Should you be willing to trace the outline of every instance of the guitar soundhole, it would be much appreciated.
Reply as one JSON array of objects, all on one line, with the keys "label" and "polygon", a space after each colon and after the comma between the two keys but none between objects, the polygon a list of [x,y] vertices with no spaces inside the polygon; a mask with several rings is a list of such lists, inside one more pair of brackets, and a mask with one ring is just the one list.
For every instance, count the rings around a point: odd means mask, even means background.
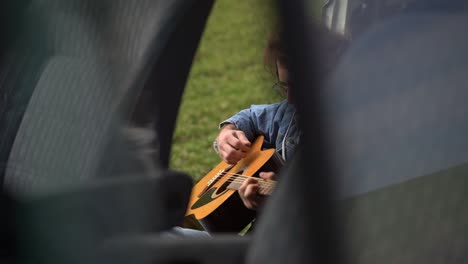
[{"label": "guitar soundhole", "polygon": [[230,165],[222,171],[218,173],[215,177],[210,180],[208,184],[198,195],[198,197],[200,197],[204,195],[211,187],[212,186],[217,182],[223,177],[225,176],[225,174],[235,165]]},{"label": "guitar soundhole", "polygon": [[230,184],[234,181],[239,181],[238,177],[235,176],[238,175],[242,175],[243,171],[244,170],[242,170],[234,173],[228,177],[227,176],[227,180],[219,187],[215,193],[218,194],[219,194],[225,191]]}]

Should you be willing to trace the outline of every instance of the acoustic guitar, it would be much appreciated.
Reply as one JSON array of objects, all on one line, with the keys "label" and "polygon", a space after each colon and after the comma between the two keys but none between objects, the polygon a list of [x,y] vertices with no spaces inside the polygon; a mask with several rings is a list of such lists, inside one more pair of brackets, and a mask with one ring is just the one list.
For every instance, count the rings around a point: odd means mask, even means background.
[{"label": "acoustic guitar", "polygon": [[[237,191],[245,179],[249,177],[258,177],[259,171],[277,171],[282,164],[275,154],[275,149],[261,149],[264,138],[263,136],[258,136],[244,159],[232,165],[222,161],[208,173],[193,187],[187,211],[186,216],[193,215],[202,225],[208,232],[238,232],[251,222],[256,218],[256,211],[248,209],[245,207]],[[264,195],[269,195],[273,190],[277,181],[263,179],[259,178],[259,194]]]}]

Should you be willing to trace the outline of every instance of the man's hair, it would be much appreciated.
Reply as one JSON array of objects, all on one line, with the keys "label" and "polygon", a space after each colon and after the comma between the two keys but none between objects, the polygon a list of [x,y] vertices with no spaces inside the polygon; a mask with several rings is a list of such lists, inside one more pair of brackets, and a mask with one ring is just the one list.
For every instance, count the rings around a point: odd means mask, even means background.
[{"label": "man's hair", "polygon": [[[347,40],[344,36],[330,30],[320,25],[312,27],[312,36],[314,37],[313,41],[317,41],[314,47],[318,50],[315,53],[320,61],[319,64],[321,68],[320,72],[326,75],[335,68],[338,59],[347,45]],[[276,75],[276,63],[279,62],[283,67],[290,68],[290,62],[288,54],[287,56],[286,46],[284,40],[284,32],[280,26],[279,29],[271,33],[266,46],[264,56],[264,63],[273,74]]]},{"label": "man's hair", "polygon": [[285,67],[289,69],[289,61],[288,57],[286,53],[286,48],[282,39],[283,39],[281,35],[283,34],[282,29],[277,31],[273,31],[270,35],[265,49],[264,56],[264,62],[265,64],[272,74],[277,75],[277,62],[278,62]]}]

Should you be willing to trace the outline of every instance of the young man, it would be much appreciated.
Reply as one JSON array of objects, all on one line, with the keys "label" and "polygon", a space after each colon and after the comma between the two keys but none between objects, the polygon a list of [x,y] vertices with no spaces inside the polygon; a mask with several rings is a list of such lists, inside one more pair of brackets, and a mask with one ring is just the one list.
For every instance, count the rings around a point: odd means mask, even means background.
[{"label": "young man", "polygon": [[[214,143],[215,150],[224,161],[230,164],[234,164],[245,157],[251,146],[251,142],[259,135],[264,135],[263,148],[275,148],[278,156],[285,162],[292,157],[300,139],[300,131],[297,123],[298,119],[294,105],[294,101],[290,92],[293,86],[289,76],[289,61],[286,55],[284,44],[281,40],[280,32],[270,38],[265,53],[265,63],[274,69],[277,79],[275,89],[285,96],[285,100],[274,104],[254,105],[237,113],[233,116],[220,123],[219,128],[221,129]],[[319,44],[320,53],[322,57],[320,63],[323,67],[323,74],[326,75],[333,68],[337,58],[343,49],[345,42],[344,38],[325,29],[318,28],[317,40]],[[258,179],[250,177],[243,182],[239,190],[239,194],[245,206],[250,209],[257,209],[263,202],[264,196],[258,195],[259,186]],[[273,172],[260,172],[259,176],[264,179],[275,179],[277,175]]]},{"label": "young man", "polygon": [[[278,79],[275,88],[287,98],[279,103],[264,105],[253,105],[249,108],[243,110],[222,122],[219,126],[221,129],[215,141],[215,148],[222,159],[229,164],[234,164],[246,156],[246,152],[250,150],[251,142],[259,135],[263,135],[264,139],[263,148],[275,148],[280,157],[285,161],[291,157],[299,140],[300,132],[297,126],[296,117],[296,111],[289,93],[291,85],[289,81],[288,62],[287,57],[284,52],[284,47],[280,40],[279,35],[275,35],[270,40],[266,49],[265,58],[267,65],[276,70],[276,74]],[[264,197],[256,194],[259,188],[258,180],[250,176],[239,188],[239,194],[245,206],[250,209],[257,209],[262,202]],[[276,179],[275,172],[260,172],[259,177],[266,179]]]},{"label": "young man", "polygon": [[[289,62],[279,33],[270,38],[265,51],[265,62],[275,73],[277,79],[274,88],[284,96],[285,100],[273,104],[255,105],[243,110],[219,124],[220,131],[214,143],[215,150],[224,161],[230,164],[234,164],[245,157],[255,138],[259,135],[264,135],[263,148],[275,148],[277,155],[285,162],[292,157],[300,139],[300,131],[297,124],[298,118],[290,91],[293,87],[289,77]],[[264,196],[258,195],[259,183],[255,178],[249,177],[244,181],[239,189],[239,194],[244,204],[247,208],[255,210],[259,208],[264,200]],[[326,62],[326,66],[335,64],[328,62],[336,60],[335,55],[339,54],[344,42],[341,37],[323,29],[320,34],[319,41],[324,43],[326,47],[324,59],[331,60]],[[174,227],[171,231],[162,234],[166,237],[178,237],[209,238],[210,236],[207,232],[178,227]],[[276,179],[276,173],[269,171],[267,172],[260,172],[259,177],[266,179]]]}]

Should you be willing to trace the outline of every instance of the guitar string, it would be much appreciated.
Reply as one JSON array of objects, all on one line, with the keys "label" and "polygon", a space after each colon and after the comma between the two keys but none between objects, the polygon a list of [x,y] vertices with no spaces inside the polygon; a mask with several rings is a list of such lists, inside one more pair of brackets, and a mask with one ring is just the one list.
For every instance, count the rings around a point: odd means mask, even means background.
[{"label": "guitar string", "polygon": [[[241,174],[227,173],[224,174],[227,175],[232,175],[225,181],[230,184],[233,183],[242,184],[246,178],[251,178],[250,176],[246,176]],[[274,187],[275,184],[276,186],[276,181],[270,180],[266,180],[268,181],[261,181],[259,182],[261,186],[259,187],[268,188]],[[244,179],[239,179],[239,178],[243,178]]]},{"label": "guitar string", "polygon": [[[275,184],[271,184],[265,183],[267,184],[263,183],[260,183],[260,186],[258,187],[263,188],[270,188],[275,186]],[[243,182],[226,182],[231,184],[233,184],[231,183],[238,184],[240,186]]]},{"label": "guitar string", "polygon": [[[246,176],[237,174],[233,174],[233,176],[230,176],[226,181],[226,182],[231,183],[237,183],[242,184],[246,179],[251,178],[250,176]],[[276,184],[276,181],[272,180],[267,180],[263,181],[260,181],[259,183],[268,187],[272,186]]]},{"label": "guitar string", "polygon": [[[240,185],[241,184],[248,178],[251,178],[251,176],[246,176],[242,174],[226,172],[222,172],[217,174],[222,176],[227,175],[229,176],[225,183],[229,183],[230,184],[235,183]],[[264,181],[260,181],[259,184],[261,185],[260,188],[273,188],[276,183],[276,181],[274,180],[268,180],[264,179]]]},{"label": "guitar string", "polygon": [[[227,179],[226,182],[242,183],[246,180],[240,179],[234,179],[230,178],[232,179]],[[276,183],[277,182],[262,181],[258,181],[260,184],[265,185],[275,185]]]},{"label": "guitar string", "polygon": [[[270,185],[272,186],[259,186],[259,191],[263,193],[271,193],[273,189],[274,185]],[[241,183],[236,184],[238,185],[230,185],[226,188],[231,189],[230,187],[233,187],[233,190],[239,190],[236,188],[240,187]]]},{"label": "guitar string", "polygon": [[[271,193],[271,192],[275,186],[276,185],[270,185],[266,186],[260,185],[259,187],[259,191],[265,194],[267,194]],[[228,187],[227,187],[229,190],[229,186],[234,187],[234,188],[238,187],[243,183],[241,182],[237,182],[237,187],[235,184],[234,186],[230,184]],[[238,189],[233,189],[236,190]]]},{"label": "guitar string", "polygon": [[[241,179],[229,179],[227,180],[226,181],[226,182],[231,183],[239,183],[241,184],[245,181]],[[271,186],[276,184],[276,182],[260,181],[259,180],[259,184],[264,185],[266,185]]]},{"label": "guitar string", "polygon": [[[265,184],[260,184],[259,188],[263,191],[268,191],[266,190],[270,191],[274,189],[273,188],[276,186],[273,184],[269,184],[263,185]],[[237,185],[232,185],[232,182],[228,182],[230,186],[234,187],[238,187],[244,182],[235,182],[233,183]],[[228,187],[229,189],[229,186]]]},{"label": "guitar string", "polygon": [[[251,178],[251,176],[246,176],[242,174],[241,174],[225,172],[222,174],[226,175],[230,175],[228,179],[224,182],[230,184],[228,185],[234,184],[232,183],[239,185],[235,187],[237,187],[241,185],[247,178]],[[267,180],[265,181],[260,181],[259,184],[260,191],[266,194],[271,193],[276,184],[276,181],[272,180]]]},{"label": "guitar string", "polygon": [[[220,174],[226,175],[230,175],[230,178],[236,178],[235,176],[239,177],[240,178],[245,178],[243,179],[251,178],[251,176],[247,176],[243,174],[233,173],[225,172]],[[266,181],[273,182],[277,182],[274,180],[268,180]],[[262,179],[261,177],[260,179]],[[232,177],[233,176],[235,177]]]},{"label": "guitar string", "polygon": [[[230,175],[230,176],[227,180],[227,181],[231,180],[232,181],[238,181],[242,182],[246,179],[248,178],[252,178],[251,176],[247,176],[240,174],[230,173],[226,173],[223,175]],[[261,183],[270,184],[276,184],[276,181],[274,180],[269,180],[263,179],[266,181],[260,181]],[[262,179],[261,177],[260,179]]]}]

